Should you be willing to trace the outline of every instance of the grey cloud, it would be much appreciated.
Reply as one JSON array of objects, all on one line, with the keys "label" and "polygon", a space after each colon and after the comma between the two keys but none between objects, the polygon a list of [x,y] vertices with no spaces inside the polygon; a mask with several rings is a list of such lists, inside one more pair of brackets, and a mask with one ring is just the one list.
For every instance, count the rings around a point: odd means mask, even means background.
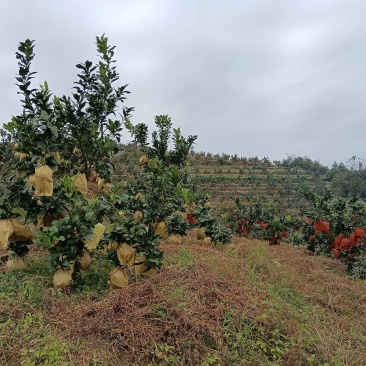
[{"label": "grey cloud", "polygon": [[181,127],[184,134],[198,134],[197,150],[280,159],[287,154],[306,155],[330,165],[334,161],[345,161],[353,155],[364,157],[363,139],[366,113],[363,108],[366,92],[365,50],[366,27],[363,17],[366,10],[366,3],[360,0],[324,0],[294,1],[290,0],[228,1],[159,0],[153,1],[125,1],[51,2],[22,0],[10,3],[1,15],[0,30],[3,36],[1,47],[0,96],[1,100],[0,121],[7,122],[12,114],[18,113],[20,108],[14,84],[17,67],[14,55],[18,42],[28,38],[35,39],[37,44],[34,68],[38,73],[36,85],[46,80],[56,95],[69,94],[76,74],[75,63],[89,59],[96,61],[94,37],[105,33],[116,47],[116,54],[122,84],[128,83],[131,94],[125,104],[135,106],[134,121],[148,123],[152,128],[154,115],[169,114],[177,127]]}]

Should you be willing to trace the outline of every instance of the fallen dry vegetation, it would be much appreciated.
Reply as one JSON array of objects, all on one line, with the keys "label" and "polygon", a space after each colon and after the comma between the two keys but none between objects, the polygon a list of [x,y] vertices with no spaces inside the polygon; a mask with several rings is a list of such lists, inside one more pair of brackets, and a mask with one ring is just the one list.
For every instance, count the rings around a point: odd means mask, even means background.
[{"label": "fallen dry vegetation", "polygon": [[[22,273],[2,273],[0,289],[1,348],[0,363],[6,365],[267,365],[366,365],[365,282],[348,279],[340,262],[328,258],[307,256],[303,251],[288,245],[270,246],[264,242],[235,238],[233,244],[220,248],[205,248],[189,235],[182,245],[164,243],[162,247],[166,254],[164,266],[156,276],[137,281],[126,289],[112,291],[102,287],[107,274],[98,270],[97,260],[92,270],[80,279],[81,289],[71,289],[67,294],[50,290],[52,276],[43,262],[46,254],[42,249],[31,250],[29,268]],[[88,286],[88,281],[93,282],[93,291]],[[98,283],[97,277],[104,277]],[[95,292],[95,285],[101,285]]]}]

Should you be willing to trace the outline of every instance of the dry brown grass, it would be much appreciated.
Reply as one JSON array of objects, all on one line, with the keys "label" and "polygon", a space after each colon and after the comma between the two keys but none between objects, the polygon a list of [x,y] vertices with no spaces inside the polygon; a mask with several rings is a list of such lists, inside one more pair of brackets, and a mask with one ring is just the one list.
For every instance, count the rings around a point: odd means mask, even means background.
[{"label": "dry brown grass", "polygon": [[174,348],[175,353],[182,355],[183,364],[198,364],[201,355],[207,353],[207,349],[218,349],[223,342],[221,327],[222,317],[227,305],[231,308],[239,309],[244,306],[245,299],[238,293],[233,285],[226,282],[206,271],[204,267],[198,266],[197,268],[176,270],[169,269],[156,276],[106,298],[92,307],[88,304],[80,304],[76,307],[64,306],[60,312],[60,304],[53,307],[54,312],[48,311],[50,320],[61,330],[70,330],[70,336],[82,338],[87,337],[91,343],[96,338],[103,339],[110,348],[118,352],[126,365],[137,361],[143,364],[154,359],[160,361],[154,356],[156,344],[167,344]]}]

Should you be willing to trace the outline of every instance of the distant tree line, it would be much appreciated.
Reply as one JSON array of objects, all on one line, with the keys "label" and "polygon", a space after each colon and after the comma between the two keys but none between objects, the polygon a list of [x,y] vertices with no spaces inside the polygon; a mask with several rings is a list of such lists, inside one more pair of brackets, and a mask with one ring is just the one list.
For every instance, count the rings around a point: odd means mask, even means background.
[{"label": "distant tree line", "polygon": [[331,168],[323,165],[316,161],[311,160],[308,156],[302,157],[290,155],[280,163],[283,166],[294,169],[299,168],[312,173],[316,177],[331,183],[334,194],[344,197],[359,197],[366,200],[366,160],[355,156],[349,159],[346,164],[334,162]]}]

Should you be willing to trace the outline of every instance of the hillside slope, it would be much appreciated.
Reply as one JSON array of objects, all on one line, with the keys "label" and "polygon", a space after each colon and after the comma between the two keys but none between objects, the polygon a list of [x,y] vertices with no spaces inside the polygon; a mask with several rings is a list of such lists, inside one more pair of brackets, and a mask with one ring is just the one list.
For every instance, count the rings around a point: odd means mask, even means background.
[{"label": "hillside slope", "polygon": [[[191,177],[196,183],[199,190],[209,194],[213,205],[217,207],[220,203],[228,201],[233,202],[237,197],[242,201],[247,202],[254,199],[268,205],[273,205],[283,212],[297,212],[307,204],[302,194],[300,193],[301,189],[310,189],[318,193],[324,192],[326,188],[331,188],[327,168],[322,167],[317,170],[306,169],[295,166],[284,165],[279,162],[273,163],[266,159],[250,158],[242,158],[214,155],[207,153],[194,153],[189,155],[187,166],[188,171]],[[137,162],[142,152],[132,146],[124,146],[114,159],[116,167],[114,181],[123,181],[132,177],[137,168]]]}]

